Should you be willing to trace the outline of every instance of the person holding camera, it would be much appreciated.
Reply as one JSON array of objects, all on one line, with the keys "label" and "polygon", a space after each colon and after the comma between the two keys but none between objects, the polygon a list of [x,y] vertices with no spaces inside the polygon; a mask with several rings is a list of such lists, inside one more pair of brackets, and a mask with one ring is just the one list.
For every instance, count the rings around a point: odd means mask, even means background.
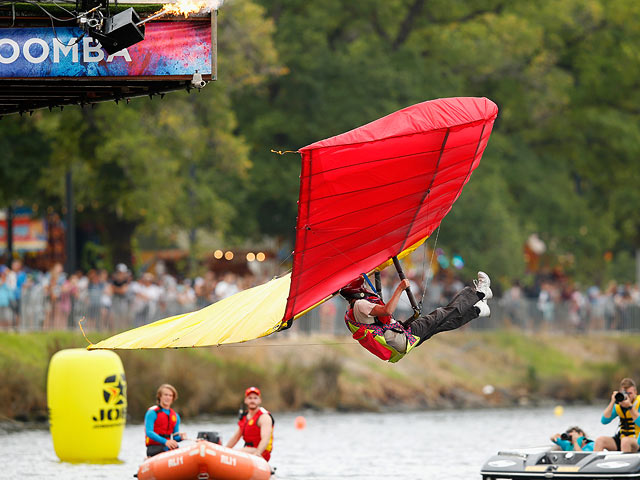
[{"label": "person holding camera", "polygon": [[609,424],[615,417],[619,417],[620,425],[618,431],[614,437],[601,436],[596,439],[594,450],[599,451],[603,450],[629,452],[631,453],[639,451],[638,438],[640,431],[640,415],[638,411],[640,404],[640,398],[637,394],[637,388],[635,382],[629,378],[623,378],[620,383],[620,389],[612,393],[610,402],[604,411],[601,421],[602,424]]},{"label": "person holding camera", "polygon": [[168,450],[178,448],[178,442],[186,439],[186,434],[179,432],[180,424],[180,415],[171,408],[172,403],[178,398],[177,390],[171,384],[163,384],[158,388],[156,396],[157,401],[157,405],[150,407],[145,414],[145,444],[147,447],[147,456],[151,457]]},{"label": "person holding camera", "polygon": [[551,441],[561,447],[563,451],[594,451],[594,441],[587,438],[587,436],[583,430],[577,426],[568,428],[567,431],[561,434],[555,434],[551,437]]}]

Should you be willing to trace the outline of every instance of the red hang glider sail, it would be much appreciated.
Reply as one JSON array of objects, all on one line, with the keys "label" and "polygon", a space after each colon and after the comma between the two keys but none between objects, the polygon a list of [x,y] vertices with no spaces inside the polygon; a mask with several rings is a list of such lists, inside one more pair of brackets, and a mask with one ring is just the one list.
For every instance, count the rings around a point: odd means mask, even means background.
[{"label": "red hang glider sail", "polygon": [[368,272],[431,234],[450,210],[479,162],[486,147],[498,110],[493,102],[485,98],[460,97],[428,101],[404,109],[346,133],[314,143],[301,149],[302,165],[295,247],[290,289],[283,321],[287,322],[333,293],[363,272]]},{"label": "red hang glider sail", "polygon": [[449,211],[478,164],[487,144],[497,113],[497,106],[486,98],[450,98],[431,101],[412,106],[349,132],[302,148],[302,167],[294,260],[292,273],[222,300],[200,310],[161,320],[114,336],[89,347],[119,349],[194,347],[242,342],[269,335],[291,324],[292,320],[330,296],[363,272],[369,272],[418,244],[429,236]]}]

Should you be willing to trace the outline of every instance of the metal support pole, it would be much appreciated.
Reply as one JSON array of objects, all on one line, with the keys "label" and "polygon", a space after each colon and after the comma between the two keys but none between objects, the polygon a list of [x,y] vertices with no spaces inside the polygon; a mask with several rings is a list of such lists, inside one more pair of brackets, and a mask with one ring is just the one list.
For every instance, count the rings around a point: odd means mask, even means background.
[{"label": "metal support pole", "polygon": [[636,261],[636,282],[639,287],[640,285],[640,248],[637,248],[635,253]]},{"label": "metal support pole", "polygon": [[[417,319],[420,313],[420,310],[413,294],[409,286],[405,290],[411,305],[414,312],[413,316],[403,323],[405,328],[409,327],[412,322]],[[393,256],[392,259],[395,267],[401,280],[407,279],[404,273],[400,262],[397,256]]]},{"label": "metal support pole", "polygon": [[136,26],[140,26],[148,22],[160,17],[164,16],[168,14],[169,13],[165,11],[161,11],[154,14],[135,24]]},{"label": "metal support pole", "polygon": [[7,249],[6,247],[7,255],[7,265],[10,269],[13,258],[13,208],[10,202],[6,212],[7,224],[6,234],[7,238]]},{"label": "metal support pole", "polygon": [[66,229],[65,244],[66,248],[66,261],[65,270],[70,275],[75,271],[76,267],[75,236],[75,229],[74,206],[73,194],[72,175],[71,168],[68,169],[65,176],[66,196],[66,213],[65,217]]},{"label": "metal support pole", "polygon": [[376,271],[374,274],[375,283],[375,287],[379,295],[381,300],[383,300],[382,294],[382,290],[381,275],[379,271]]},{"label": "metal support pole", "polygon": [[[196,262],[196,256],[195,251],[197,236],[197,230],[195,224],[192,224],[189,229],[188,237],[189,241],[188,264],[188,269],[189,275],[195,275],[197,265]],[[194,162],[189,165],[189,173],[190,185],[188,188],[188,196],[190,209],[195,212],[196,206],[196,198],[193,185],[196,185],[196,166]],[[207,271],[211,266],[207,265]]]},{"label": "metal support pole", "polygon": [[218,48],[217,22],[218,10],[213,10],[211,13],[211,46],[212,76],[211,80],[218,80],[217,69],[217,46]]}]

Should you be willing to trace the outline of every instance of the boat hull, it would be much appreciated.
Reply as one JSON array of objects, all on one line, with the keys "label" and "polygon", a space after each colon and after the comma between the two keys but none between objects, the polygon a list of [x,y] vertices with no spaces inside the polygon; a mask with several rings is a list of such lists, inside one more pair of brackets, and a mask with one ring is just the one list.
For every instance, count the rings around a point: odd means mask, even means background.
[{"label": "boat hull", "polygon": [[197,479],[204,480],[208,479],[223,480],[268,480],[272,474],[269,464],[261,457],[236,450],[230,449],[217,444],[205,441],[199,441],[193,445],[168,451],[149,458],[140,466],[137,475],[138,480],[188,480]]},{"label": "boat hull", "polygon": [[620,452],[574,452],[532,449],[512,452],[500,452],[486,461],[481,470],[482,480],[489,480],[575,479],[600,479],[604,480],[623,479],[640,479],[640,454],[624,454]]}]

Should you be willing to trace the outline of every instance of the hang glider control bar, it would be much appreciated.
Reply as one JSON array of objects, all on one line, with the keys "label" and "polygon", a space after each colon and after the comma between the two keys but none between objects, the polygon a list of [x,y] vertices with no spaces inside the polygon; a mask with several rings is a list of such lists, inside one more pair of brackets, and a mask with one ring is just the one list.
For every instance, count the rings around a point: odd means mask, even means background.
[{"label": "hang glider control bar", "polygon": [[[405,289],[414,313],[411,317],[404,322],[402,322],[404,327],[408,328],[414,320],[418,318],[420,314],[420,309],[412,292],[410,286]],[[403,271],[402,266],[397,256],[393,256],[392,258],[394,265],[401,280],[405,280],[406,277]]]}]

